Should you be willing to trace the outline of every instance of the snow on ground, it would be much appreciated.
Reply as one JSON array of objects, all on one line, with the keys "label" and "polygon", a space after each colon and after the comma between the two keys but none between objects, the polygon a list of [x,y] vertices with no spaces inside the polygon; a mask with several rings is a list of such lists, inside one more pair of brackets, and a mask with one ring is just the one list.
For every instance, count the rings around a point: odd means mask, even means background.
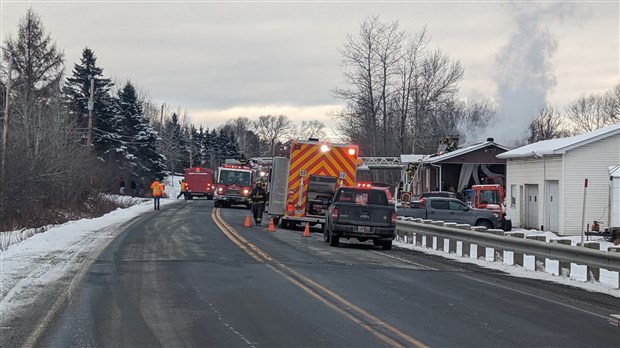
[{"label": "snow on ground", "polygon": [[[580,288],[590,291],[604,293],[620,298],[619,279],[619,273],[601,269],[599,282],[587,281],[587,266],[571,263],[570,277],[559,276],[559,261],[547,259],[545,263],[545,271],[535,271],[535,256],[524,255],[524,266],[513,265],[514,252],[504,251],[504,262],[493,262],[493,249],[487,247],[484,261],[475,255],[477,245],[473,244],[471,250],[472,255],[468,257],[462,256],[462,244],[457,242],[457,253],[449,253],[445,251],[439,251],[419,245],[411,244],[411,241],[394,241],[394,245],[399,247],[448,258],[458,262],[471,263],[487,268],[503,271],[517,277],[544,280]],[[521,229],[516,228],[513,232],[522,232],[526,235],[544,235],[548,240],[559,238],[552,232]],[[591,237],[591,241],[596,241],[600,243],[600,249],[606,251],[609,246],[613,246],[613,243],[607,242],[601,237]],[[561,239],[571,239],[573,246],[581,242],[581,236],[562,236]]]},{"label": "snow on ground", "polygon": [[[0,321],[32,302],[41,288],[60,280],[66,280],[76,275],[82,266],[96,254],[123,229],[123,224],[142,214],[153,210],[152,199],[136,199],[138,204],[125,209],[118,209],[98,218],[75,221],[51,227],[45,232],[36,234],[24,240],[11,245],[0,253]],[[620,298],[618,287],[618,273],[601,270],[601,282],[586,282],[585,266],[572,265],[571,278],[557,276],[557,261],[547,261],[547,272],[534,271],[533,257],[525,257],[525,268],[510,265],[512,258],[511,253],[506,253],[504,263],[494,262],[472,258],[459,257],[461,250],[456,254],[450,254],[402,242],[395,241],[395,246],[411,249],[452,259],[457,261],[474,263],[484,267],[501,270],[515,276],[546,280],[582,288],[591,291],[606,293]],[[168,198],[161,199],[161,206],[176,202],[176,191],[168,185]]]}]

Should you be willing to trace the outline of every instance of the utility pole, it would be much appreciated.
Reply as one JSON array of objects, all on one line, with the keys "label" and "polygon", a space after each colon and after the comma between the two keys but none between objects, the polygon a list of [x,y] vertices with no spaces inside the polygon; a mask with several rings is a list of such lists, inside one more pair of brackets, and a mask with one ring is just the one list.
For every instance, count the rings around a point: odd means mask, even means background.
[{"label": "utility pole", "polygon": [[192,168],[193,168],[193,147],[192,134],[192,130],[190,126],[189,131],[189,140],[190,144],[189,149],[189,167]]},{"label": "utility pole", "polygon": [[88,121],[88,137],[87,146],[90,148],[92,144],[92,134],[93,120],[94,98],[94,79],[92,75],[89,75],[90,83],[90,97],[88,103],[89,118]]},{"label": "utility pole", "polygon": [[159,128],[159,132],[161,135],[163,124],[164,108],[165,103],[164,105],[162,102],[161,109],[160,124]]},{"label": "utility pole", "polygon": [[0,173],[0,192],[2,192],[1,189],[2,184],[1,183],[5,182],[4,178],[5,174],[5,160],[8,142],[8,129],[10,96],[10,92],[12,80],[12,70],[13,58],[9,56],[8,65],[7,83],[6,90],[6,94],[4,115],[3,126],[2,151],[1,164]]}]

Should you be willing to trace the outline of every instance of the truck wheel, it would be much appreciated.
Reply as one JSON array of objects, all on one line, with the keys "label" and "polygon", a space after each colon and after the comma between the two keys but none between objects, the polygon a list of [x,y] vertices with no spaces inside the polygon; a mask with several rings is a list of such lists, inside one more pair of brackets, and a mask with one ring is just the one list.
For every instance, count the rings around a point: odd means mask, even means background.
[{"label": "truck wheel", "polygon": [[389,241],[383,241],[382,245],[382,249],[385,250],[391,250],[392,248],[392,242],[391,240]]},{"label": "truck wheel", "polygon": [[329,245],[333,247],[338,247],[339,245],[339,237],[334,236],[330,236]]},{"label": "truck wheel", "polygon": [[219,200],[215,200],[217,201],[214,201],[214,207],[218,208],[221,205]]},{"label": "truck wheel", "polygon": [[508,219],[505,219],[502,226],[504,231],[511,231],[512,229],[512,221]]},{"label": "truck wheel", "polygon": [[493,227],[492,223],[490,221],[486,220],[478,220],[475,225],[478,226],[482,226],[487,228],[488,229],[492,229]]},{"label": "truck wheel", "polygon": [[285,219],[281,219],[280,223],[280,227],[284,229],[290,229],[290,225],[289,221]]}]

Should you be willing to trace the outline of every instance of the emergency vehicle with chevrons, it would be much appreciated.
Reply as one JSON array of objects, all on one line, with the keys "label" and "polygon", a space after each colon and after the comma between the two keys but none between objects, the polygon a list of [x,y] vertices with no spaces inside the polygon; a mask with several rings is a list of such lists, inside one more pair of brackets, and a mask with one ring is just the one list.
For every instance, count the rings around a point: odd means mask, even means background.
[{"label": "emergency vehicle with chevrons", "polygon": [[335,144],[314,140],[302,141],[294,140],[284,145],[283,157],[273,157],[269,186],[269,203],[267,213],[274,218],[274,222],[284,228],[290,228],[299,223],[308,222],[311,226],[324,223],[327,209],[332,200],[336,190],[342,186],[355,186],[356,174],[358,162],[358,146],[349,144]]}]

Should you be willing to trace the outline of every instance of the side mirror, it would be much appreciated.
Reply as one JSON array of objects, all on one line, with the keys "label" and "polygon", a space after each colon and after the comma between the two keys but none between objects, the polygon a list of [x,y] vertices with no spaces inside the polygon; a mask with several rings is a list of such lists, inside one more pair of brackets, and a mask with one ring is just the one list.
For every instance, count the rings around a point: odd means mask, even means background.
[{"label": "side mirror", "polygon": [[470,207],[469,206],[465,206],[463,209],[463,211],[467,211],[466,212],[470,210]]}]

